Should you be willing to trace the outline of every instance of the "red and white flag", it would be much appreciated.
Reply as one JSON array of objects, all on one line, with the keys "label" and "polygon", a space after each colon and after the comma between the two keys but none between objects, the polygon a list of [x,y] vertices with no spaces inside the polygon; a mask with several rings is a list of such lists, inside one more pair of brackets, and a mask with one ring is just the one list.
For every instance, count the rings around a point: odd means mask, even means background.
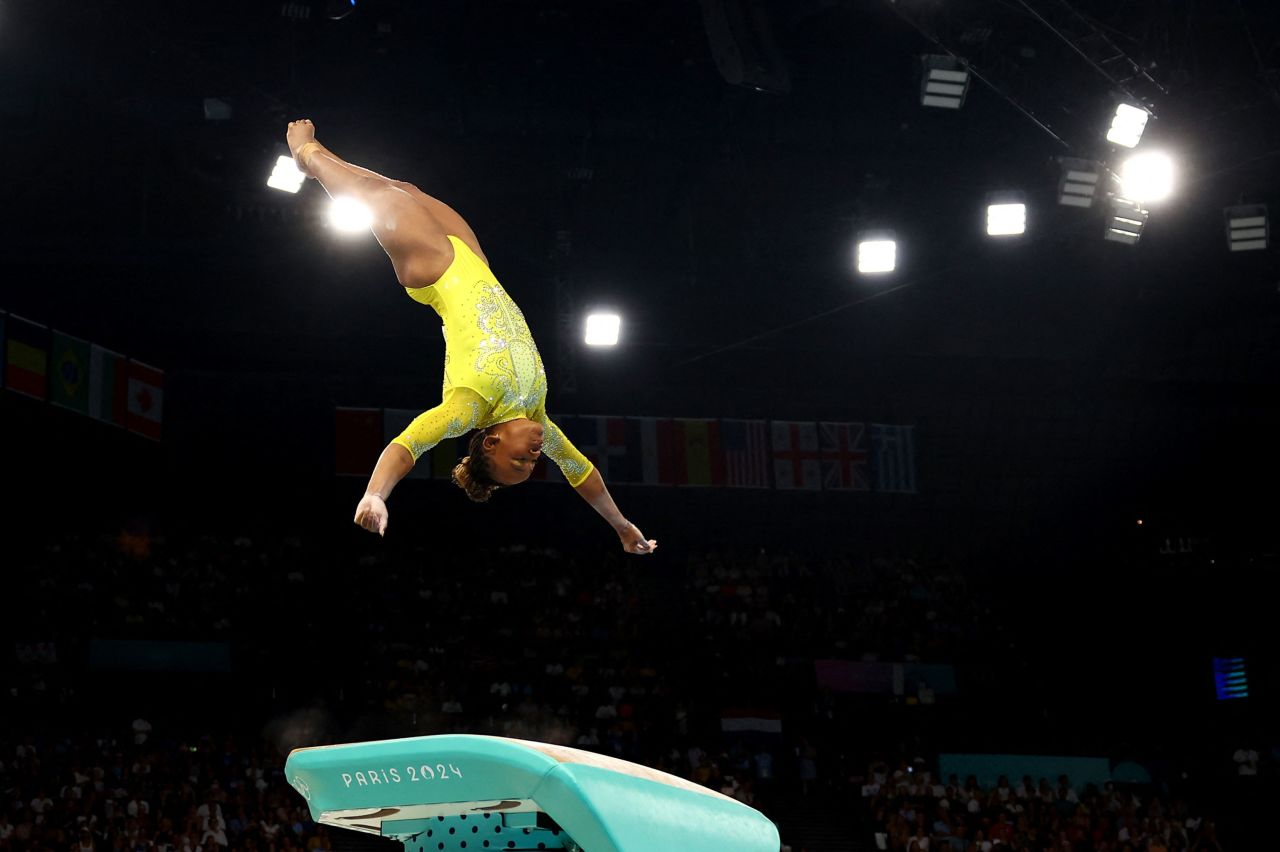
[{"label": "red and white flag", "polygon": [[162,429],[163,394],[163,371],[131,359],[128,363],[128,389],[126,427],[131,431],[157,441],[161,439]]},{"label": "red and white flag", "polygon": [[772,447],[775,486],[779,489],[821,490],[822,482],[817,424],[813,422],[771,421]]}]

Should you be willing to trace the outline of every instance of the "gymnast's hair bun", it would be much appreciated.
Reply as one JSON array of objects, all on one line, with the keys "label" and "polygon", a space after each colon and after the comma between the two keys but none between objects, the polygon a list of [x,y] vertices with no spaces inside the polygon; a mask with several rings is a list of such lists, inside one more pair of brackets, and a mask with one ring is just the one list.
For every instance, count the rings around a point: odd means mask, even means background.
[{"label": "gymnast's hair bun", "polygon": [[471,501],[479,503],[487,502],[498,486],[489,476],[487,458],[482,454],[465,456],[452,470],[452,482],[464,491]]}]

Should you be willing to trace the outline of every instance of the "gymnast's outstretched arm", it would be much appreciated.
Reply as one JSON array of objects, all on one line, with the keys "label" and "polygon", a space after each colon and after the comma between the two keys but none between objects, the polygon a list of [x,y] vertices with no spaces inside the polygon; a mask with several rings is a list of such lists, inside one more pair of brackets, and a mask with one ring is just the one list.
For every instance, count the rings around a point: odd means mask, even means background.
[{"label": "gymnast's outstretched arm", "polygon": [[385,502],[394,488],[414,467],[415,461],[409,451],[399,444],[393,442],[384,449],[376,464],[365,493],[357,507],[354,522],[368,531],[385,535],[389,514]]},{"label": "gymnast's outstretched arm", "polygon": [[651,554],[657,546],[656,540],[646,539],[638,527],[625,518],[614,502],[598,470],[593,468],[591,472],[575,489],[613,528],[618,535],[625,552],[636,554]]},{"label": "gymnast's outstretched arm", "polygon": [[559,466],[567,481],[617,533],[625,551],[634,554],[651,554],[657,545],[657,541],[647,539],[637,527],[623,516],[609,492],[599,471],[572,443],[554,421],[547,416],[544,408],[539,409],[532,418],[541,424],[544,430],[543,452]]},{"label": "gymnast's outstretched arm", "polygon": [[354,522],[365,530],[385,535],[389,514],[385,503],[395,486],[411,471],[421,456],[445,438],[462,436],[477,425],[483,401],[475,392],[467,388],[450,388],[440,404],[419,415],[384,449],[371,476],[364,495],[356,508]]}]

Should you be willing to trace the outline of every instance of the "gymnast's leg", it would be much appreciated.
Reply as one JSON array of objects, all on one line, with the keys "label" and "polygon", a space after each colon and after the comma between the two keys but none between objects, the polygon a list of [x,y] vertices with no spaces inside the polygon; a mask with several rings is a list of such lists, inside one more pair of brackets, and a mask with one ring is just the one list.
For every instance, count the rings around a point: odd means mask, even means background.
[{"label": "gymnast's leg", "polygon": [[403,286],[413,288],[429,286],[443,274],[453,259],[453,249],[447,238],[445,227],[430,208],[399,182],[348,164],[314,140],[314,125],[308,120],[290,122],[287,137],[289,146],[301,170],[318,180],[330,196],[350,196],[365,204],[373,212],[373,232],[392,262],[398,279]]},{"label": "gymnast's leg", "polygon": [[463,240],[487,265],[488,261],[480,246],[474,232],[460,214],[449,205],[426,193],[411,183],[389,178],[367,169],[348,163],[343,163],[348,169],[362,175],[384,181],[410,194],[432,214],[448,234],[456,236]]}]

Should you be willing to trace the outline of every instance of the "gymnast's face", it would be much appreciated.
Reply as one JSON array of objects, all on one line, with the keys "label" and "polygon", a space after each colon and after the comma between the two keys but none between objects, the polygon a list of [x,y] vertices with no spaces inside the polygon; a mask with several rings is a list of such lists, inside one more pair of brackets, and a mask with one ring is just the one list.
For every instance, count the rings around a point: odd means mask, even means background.
[{"label": "gymnast's face", "polygon": [[531,420],[521,418],[496,425],[484,439],[483,444],[484,450],[489,459],[489,470],[495,480],[506,486],[518,484],[528,479],[541,456],[544,436],[541,424]]}]

